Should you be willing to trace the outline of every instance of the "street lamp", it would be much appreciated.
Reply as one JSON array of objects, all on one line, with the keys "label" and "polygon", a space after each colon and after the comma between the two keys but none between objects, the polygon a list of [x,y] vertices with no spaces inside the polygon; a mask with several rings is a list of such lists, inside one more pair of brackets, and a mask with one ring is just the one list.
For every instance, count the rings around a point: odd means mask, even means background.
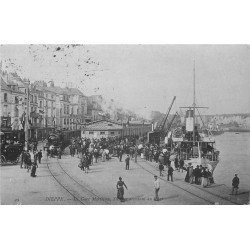
[{"label": "street lamp", "polygon": [[26,117],[25,124],[25,146],[26,150],[28,150],[28,146],[29,134],[28,136],[29,130],[29,92],[30,82],[28,79],[28,83],[27,94],[26,92],[27,96],[27,106],[26,115],[25,119]]}]

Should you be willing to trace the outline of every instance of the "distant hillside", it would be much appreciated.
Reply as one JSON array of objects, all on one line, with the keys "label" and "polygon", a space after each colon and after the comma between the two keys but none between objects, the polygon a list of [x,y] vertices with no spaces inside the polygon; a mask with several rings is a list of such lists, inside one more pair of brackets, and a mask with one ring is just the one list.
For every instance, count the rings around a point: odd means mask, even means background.
[{"label": "distant hillside", "polygon": [[[237,113],[235,114],[226,114],[206,115],[202,115],[202,119],[205,124],[211,123],[212,122],[216,122],[216,124],[226,125],[231,126],[249,126],[250,124],[250,113]],[[160,122],[164,117],[166,115],[158,111],[152,111],[151,114],[151,119],[153,123]],[[168,121],[170,121],[173,116],[174,115],[169,115]],[[198,118],[198,123],[202,123]]]}]

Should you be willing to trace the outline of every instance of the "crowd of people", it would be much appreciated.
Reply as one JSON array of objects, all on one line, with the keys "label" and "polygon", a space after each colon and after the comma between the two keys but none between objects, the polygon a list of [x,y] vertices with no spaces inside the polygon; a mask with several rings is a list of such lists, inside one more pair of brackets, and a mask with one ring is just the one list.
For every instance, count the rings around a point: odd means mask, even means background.
[{"label": "crowd of people", "polygon": [[[137,157],[138,147],[137,149],[136,143],[139,139],[138,137],[122,138],[124,139],[116,137],[112,138],[91,139],[79,138],[74,138],[70,144],[69,149],[71,157],[73,157],[76,155],[80,158],[79,167],[87,174],[90,166],[99,161],[109,161],[113,157],[117,157],[121,161],[124,154],[126,154],[125,163],[126,161],[126,169],[129,169],[129,163],[130,157],[135,158]],[[140,139],[143,140],[143,138]]]},{"label": "crowd of people", "polygon": [[[87,174],[90,170],[90,166],[99,161],[103,162],[108,161],[113,157],[117,157],[120,162],[125,154],[125,169],[128,170],[130,169],[129,163],[131,158],[137,163],[137,158],[140,157],[146,161],[155,163],[159,171],[159,176],[164,176],[166,172],[168,182],[174,180],[173,175],[174,171],[182,172],[185,171],[185,182],[192,184],[201,185],[205,188],[214,182],[211,171],[208,168],[201,165],[194,166],[190,162],[187,166],[184,162],[184,159],[176,154],[167,147],[167,145],[162,146],[147,143],[145,137],[140,137],[133,136],[122,138],[114,137],[97,139],[77,138],[72,138],[69,148],[70,156],[72,157],[76,156],[80,159],[78,167]],[[38,163],[41,163],[42,154],[42,150],[38,151],[37,146],[32,148],[32,150],[24,150],[21,155],[21,168],[24,168],[31,172],[32,177],[36,177],[36,170],[38,166]],[[124,201],[124,187],[128,188],[120,176],[120,178],[117,184],[117,197],[120,201]],[[158,194],[159,190],[158,178],[156,175],[154,185],[156,190],[155,195],[155,200],[159,200]],[[235,191],[237,188],[236,181],[234,181]],[[57,155],[60,160],[62,151],[61,153]],[[48,153],[54,149],[49,148]]]},{"label": "crowd of people", "polygon": [[36,177],[36,170],[38,166],[38,162],[40,165],[43,154],[42,156],[42,150],[37,151],[37,147],[36,147],[31,150],[23,150],[20,156],[21,159],[20,164],[20,168],[28,169],[27,170],[27,172],[30,172],[30,176],[32,177]]},{"label": "crowd of people", "polygon": [[183,158],[174,153],[167,145],[161,146],[154,144],[150,144],[146,142],[146,138],[132,137],[122,138],[114,137],[110,138],[93,139],[79,138],[73,138],[69,148],[71,157],[76,156],[80,158],[78,167],[87,174],[90,170],[90,166],[99,161],[108,161],[113,157],[117,157],[119,161],[122,161],[125,154],[125,169],[129,170],[130,159],[133,159],[136,163],[138,157],[139,157],[147,161],[156,163],[159,172],[159,176],[164,176],[164,172],[166,172],[167,180],[173,182],[174,178],[173,177],[174,171],[182,172],[186,171],[185,181],[191,184],[201,185],[206,187],[213,183],[214,183],[211,171],[208,168],[201,165],[194,166],[190,163],[186,165]]}]

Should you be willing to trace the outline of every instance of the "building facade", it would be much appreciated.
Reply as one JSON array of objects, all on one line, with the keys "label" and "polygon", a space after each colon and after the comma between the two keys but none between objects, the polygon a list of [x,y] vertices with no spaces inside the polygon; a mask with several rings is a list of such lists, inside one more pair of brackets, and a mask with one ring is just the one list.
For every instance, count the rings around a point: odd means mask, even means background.
[{"label": "building facade", "polygon": [[[29,136],[30,138],[34,137],[39,139],[46,138],[49,132],[55,129],[80,130],[81,126],[85,123],[85,119],[88,118],[87,113],[87,97],[82,92],[75,88],[63,88],[55,86],[53,80],[47,83],[43,81],[37,81],[30,83],[28,79],[23,79],[15,73],[9,73],[0,69],[1,91],[1,131],[24,131],[26,118],[28,114],[29,125]],[[29,102],[29,109],[27,112],[27,105]]]},{"label": "building facade", "polygon": [[23,128],[22,126],[21,119],[22,116],[25,112],[25,94],[19,87],[18,83],[19,79],[14,77],[16,76],[14,75],[9,75],[5,72],[1,72],[0,78],[1,80],[1,130],[4,131],[19,130]]},{"label": "building facade", "polygon": [[95,121],[99,121],[99,120],[103,119],[104,115],[102,107],[103,101],[103,99],[101,95],[93,95],[88,97],[88,104],[87,111],[88,117],[87,122]]},{"label": "building facade", "polygon": [[125,124],[114,121],[110,121],[110,119],[104,111],[106,103],[101,95],[85,96],[78,88],[64,88],[56,86],[54,82],[36,81],[31,83],[28,79],[23,79],[15,73],[9,73],[0,69],[1,89],[1,131],[20,131],[24,132],[26,118],[28,115],[28,124],[29,138],[35,138],[39,139],[46,138],[49,133],[54,129],[73,130],[82,130],[83,137],[94,138],[135,135],[144,135],[151,128],[145,124]]},{"label": "building facade", "polygon": [[139,137],[146,136],[148,132],[152,131],[152,124],[139,122],[132,124],[124,124],[108,120],[98,120],[100,121],[95,121],[88,124],[83,128],[82,127],[81,135],[83,138],[96,139],[112,137],[120,137],[135,136]]},{"label": "building facade", "polygon": [[83,138],[98,139],[102,138],[115,137],[119,137],[122,135],[122,131],[123,127],[122,124],[111,121],[105,120],[98,120],[100,121],[95,121],[90,123],[83,128],[82,127],[81,136]]}]

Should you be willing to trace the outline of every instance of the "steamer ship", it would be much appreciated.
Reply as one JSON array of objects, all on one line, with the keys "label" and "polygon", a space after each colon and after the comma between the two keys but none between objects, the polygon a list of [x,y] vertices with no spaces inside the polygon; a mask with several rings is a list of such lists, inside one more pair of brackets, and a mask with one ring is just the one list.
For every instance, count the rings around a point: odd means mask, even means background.
[{"label": "steamer ship", "polygon": [[199,110],[209,108],[207,107],[196,106],[195,87],[195,62],[194,65],[193,96],[193,104],[189,106],[179,108],[185,109],[185,121],[182,127],[176,128],[172,133],[171,138],[172,144],[172,148],[175,153],[179,158],[183,158],[186,165],[190,162],[194,168],[198,165],[201,165],[208,168],[213,175],[213,173],[219,161],[219,151],[215,147],[215,140],[213,136],[209,130],[204,130],[200,129],[197,123],[198,118],[200,118],[205,128],[205,125],[200,114]]}]

